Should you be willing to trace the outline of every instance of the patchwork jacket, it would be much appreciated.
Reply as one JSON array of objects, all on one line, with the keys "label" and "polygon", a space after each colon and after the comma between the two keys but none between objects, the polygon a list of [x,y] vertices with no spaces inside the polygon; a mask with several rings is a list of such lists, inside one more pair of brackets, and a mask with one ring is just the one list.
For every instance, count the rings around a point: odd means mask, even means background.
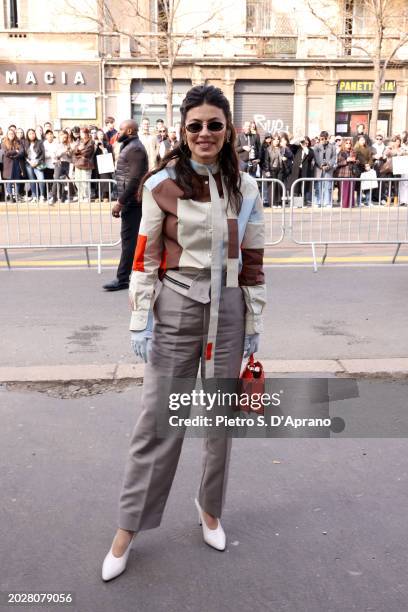
[{"label": "patchwork jacket", "polygon": [[[218,274],[220,286],[226,279],[226,286],[240,286],[244,295],[246,306],[245,333],[250,334],[262,332],[262,312],[267,299],[263,268],[264,240],[264,219],[263,208],[256,181],[246,173],[241,173],[242,207],[237,217],[227,205],[222,177],[217,167],[211,167],[191,162],[195,172],[193,184],[193,198],[187,200],[176,180],[174,168],[168,167],[151,176],[144,185],[142,203],[142,216],[134,259],[129,291],[132,311],[130,329],[136,331],[145,329],[149,311],[153,305],[155,284],[159,278],[175,290],[205,304],[210,301],[210,288],[214,289],[214,277]],[[214,265],[217,257],[221,266]]]}]

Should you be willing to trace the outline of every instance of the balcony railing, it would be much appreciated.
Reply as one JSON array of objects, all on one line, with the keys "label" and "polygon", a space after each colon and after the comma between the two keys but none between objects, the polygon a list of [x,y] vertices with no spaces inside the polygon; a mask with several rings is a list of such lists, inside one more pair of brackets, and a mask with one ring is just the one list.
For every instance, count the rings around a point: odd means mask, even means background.
[{"label": "balcony railing", "polygon": [[[267,59],[271,58],[280,59],[337,59],[367,59],[367,54],[352,48],[351,53],[347,52],[348,44],[344,37],[339,38],[328,35],[288,35],[284,36],[245,34],[240,35],[214,34],[204,32],[196,35],[174,35],[174,42],[182,42],[177,57],[181,59]],[[101,47],[106,57],[117,58],[136,58],[140,60],[155,59],[158,55],[164,59],[167,54],[167,47],[165,38],[160,34],[150,33],[130,39],[126,36],[110,33],[102,35],[103,41]],[[398,37],[387,37],[383,47],[385,55],[399,41]],[[361,37],[355,41],[367,49],[374,43],[373,37]],[[408,60],[408,44],[401,48],[396,56],[397,60]]]}]

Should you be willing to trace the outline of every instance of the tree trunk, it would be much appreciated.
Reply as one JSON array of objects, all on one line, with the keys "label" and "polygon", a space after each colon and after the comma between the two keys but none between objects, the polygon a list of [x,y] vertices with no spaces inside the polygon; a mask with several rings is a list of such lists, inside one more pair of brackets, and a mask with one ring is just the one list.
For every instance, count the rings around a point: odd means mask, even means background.
[{"label": "tree trunk", "polygon": [[374,60],[374,82],[373,87],[372,110],[371,121],[370,125],[369,134],[371,139],[375,141],[375,136],[377,132],[377,128],[380,98],[382,85],[383,85],[383,76],[380,64],[379,58],[376,57]]},{"label": "tree trunk", "polygon": [[173,77],[172,73],[167,75],[166,84],[166,115],[167,127],[172,126],[173,122]]}]

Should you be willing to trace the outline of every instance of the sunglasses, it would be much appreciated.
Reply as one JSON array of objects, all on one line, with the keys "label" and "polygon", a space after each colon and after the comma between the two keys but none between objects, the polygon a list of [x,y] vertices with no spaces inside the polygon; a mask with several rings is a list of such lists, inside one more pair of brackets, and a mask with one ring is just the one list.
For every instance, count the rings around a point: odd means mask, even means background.
[{"label": "sunglasses", "polygon": [[[207,129],[211,132],[218,132],[222,131],[225,127],[225,123],[218,121],[211,121],[207,123]],[[189,124],[185,126],[186,130],[191,133],[198,133],[202,131],[203,127],[203,122],[197,121]]]},{"label": "sunglasses", "polygon": [[383,140],[383,138],[381,137],[376,137],[376,140]]}]

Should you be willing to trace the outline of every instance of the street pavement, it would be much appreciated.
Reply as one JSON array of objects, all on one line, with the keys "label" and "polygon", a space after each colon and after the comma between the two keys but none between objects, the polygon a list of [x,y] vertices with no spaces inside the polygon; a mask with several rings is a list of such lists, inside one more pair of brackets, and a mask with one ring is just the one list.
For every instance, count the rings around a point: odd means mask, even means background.
[{"label": "street pavement", "polygon": [[[0,505],[0,540],[1,558],[0,591],[73,592],[75,606],[17,607],[23,610],[71,610],[78,612],[297,612],[401,612],[407,609],[407,552],[408,456],[406,436],[406,382],[393,383],[394,411],[383,405],[385,393],[377,381],[362,381],[359,399],[336,403],[335,409],[355,417],[355,405],[360,407],[358,417],[364,424],[359,438],[323,439],[233,439],[227,498],[222,520],[227,536],[227,549],[223,554],[204,545],[193,502],[201,472],[201,439],[186,438],[177,472],[160,527],[140,533],[135,540],[124,575],[106,584],[100,578],[101,565],[116,529],[117,504],[131,432],[140,410],[140,387],[133,387],[122,393],[112,393],[72,400],[61,400],[38,393],[0,392],[2,501]],[[371,414],[386,422],[394,421],[394,438],[365,438]]]}]

